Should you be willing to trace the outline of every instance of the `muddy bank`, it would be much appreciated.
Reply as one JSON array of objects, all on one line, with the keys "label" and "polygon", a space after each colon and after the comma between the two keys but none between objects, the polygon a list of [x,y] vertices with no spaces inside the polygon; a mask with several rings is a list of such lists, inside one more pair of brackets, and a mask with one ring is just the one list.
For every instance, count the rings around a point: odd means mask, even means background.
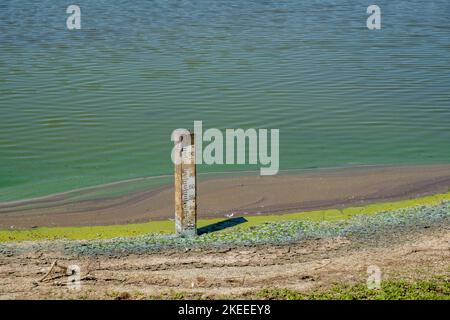
[{"label": "muddy bank", "polygon": [[[368,266],[377,266],[381,271],[383,280],[394,279],[411,280],[431,278],[436,275],[450,278],[450,232],[447,226],[417,229],[364,240],[352,237],[339,237],[310,240],[288,246],[261,246],[206,250],[175,250],[139,255],[123,255],[119,257],[99,257],[70,255],[57,250],[40,250],[28,251],[21,254],[1,255],[0,260],[0,298],[12,299],[17,298],[37,299],[44,298],[64,299],[69,298],[113,299],[123,297],[134,299],[161,297],[232,298],[249,297],[263,288],[287,288],[302,292],[327,288],[336,283],[347,284],[366,281]],[[81,290],[72,290],[67,287],[68,278],[65,267],[76,264],[80,267]],[[57,261],[52,272],[48,272]]]},{"label": "muddy bank", "polygon": [[[256,175],[227,176],[216,178],[200,175],[198,188],[199,200],[199,218],[223,217],[227,214],[242,215],[258,215],[344,207],[379,202],[411,198],[448,191],[450,187],[450,164],[430,166],[381,167],[362,167],[283,173],[276,176],[261,177]],[[0,204],[0,228],[26,228],[46,226],[73,226],[122,224],[171,219],[174,211],[174,195],[172,185],[164,185],[117,196],[96,195],[97,189],[85,190],[83,197],[76,197],[69,193],[52,196],[33,200]]]}]

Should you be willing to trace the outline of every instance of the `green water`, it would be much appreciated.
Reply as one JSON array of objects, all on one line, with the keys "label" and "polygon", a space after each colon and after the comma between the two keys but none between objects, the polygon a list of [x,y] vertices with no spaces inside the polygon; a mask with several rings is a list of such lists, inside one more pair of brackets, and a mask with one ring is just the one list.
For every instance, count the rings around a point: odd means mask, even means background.
[{"label": "green water", "polygon": [[[450,163],[450,2],[446,0],[424,1],[376,1],[382,12],[382,30],[371,31],[366,28],[366,7],[373,3],[347,0],[341,1],[257,1],[207,0],[189,1],[77,1],[82,13],[82,30],[66,30],[66,0],[2,1],[0,5],[0,201],[17,200],[138,177],[172,174],[170,134],[174,128],[192,128],[194,120],[202,120],[204,128],[280,128],[280,164],[282,169],[327,167],[366,164]],[[199,172],[255,169],[256,168],[223,166],[200,166]]]}]

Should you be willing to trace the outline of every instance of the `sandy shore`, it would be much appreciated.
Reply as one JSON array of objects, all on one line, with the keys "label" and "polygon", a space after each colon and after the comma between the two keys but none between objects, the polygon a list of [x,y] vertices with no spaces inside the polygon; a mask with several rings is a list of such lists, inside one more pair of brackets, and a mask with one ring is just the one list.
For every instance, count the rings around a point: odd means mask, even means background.
[{"label": "sandy shore", "polygon": [[[450,164],[429,166],[379,167],[363,167],[307,171],[263,177],[252,175],[214,178],[199,176],[198,192],[199,196],[199,218],[222,217],[226,214],[243,215],[258,215],[343,207],[410,198],[450,191]],[[47,226],[72,226],[121,224],[143,222],[151,220],[165,220],[173,218],[174,206],[174,194],[172,186],[167,185],[140,191],[125,195],[109,197],[94,197],[82,200],[72,199],[69,193],[25,201],[0,204],[0,228],[25,228]]]}]

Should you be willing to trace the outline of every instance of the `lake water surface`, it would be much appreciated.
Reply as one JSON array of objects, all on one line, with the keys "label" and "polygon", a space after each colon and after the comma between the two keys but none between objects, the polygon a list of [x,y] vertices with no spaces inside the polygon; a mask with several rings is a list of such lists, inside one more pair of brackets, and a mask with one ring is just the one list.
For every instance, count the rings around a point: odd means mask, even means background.
[{"label": "lake water surface", "polygon": [[[0,201],[17,200],[138,177],[172,174],[170,133],[176,128],[191,128],[194,120],[202,120],[205,128],[280,128],[280,161],[282,169],[314,168],[368,164],[450,163],[450,1],[376,1],[382,12],[382,30],[372,31],[366,28],[366,9],[373,1],[342,0],[286,0],[282,1],[246,0],[75,1],[81,8],[82,29],[70,31],[66,29],[66,9],[70,2],[60,0],[22,1],[2,0],[0,4]],[[254,168],[225,166],[199,167],[200,172],[251,169]]]}]

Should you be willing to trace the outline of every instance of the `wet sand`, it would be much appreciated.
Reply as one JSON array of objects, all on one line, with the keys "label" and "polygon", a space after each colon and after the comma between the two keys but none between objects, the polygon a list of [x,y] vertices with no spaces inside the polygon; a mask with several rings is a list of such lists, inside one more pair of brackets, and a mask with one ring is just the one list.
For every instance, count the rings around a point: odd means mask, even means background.
[{"label": "wet sand", "polygon": [[[413,198],[438,193],[448,192],[450,188],[450,165],[434,165],[432,166],[417,166],[389,167],[373,166],[333,169],[328,169],[282,173],[276,176],[267,176],[263,177],[255,175],[227,176],[216,178],[200,175],[198,187],[198,218],[216,218],[231,214],[237,216],[273,214],[363,205],[371,203]],[[41,227],[44,226],[77,226],[123,224],[172,219],[174,214],[174,192],[172,186],[167,185],[120,196],[78,200],[70,198],[70,193],[55,195],[38,199],[0,204],[0,229]]]}]

